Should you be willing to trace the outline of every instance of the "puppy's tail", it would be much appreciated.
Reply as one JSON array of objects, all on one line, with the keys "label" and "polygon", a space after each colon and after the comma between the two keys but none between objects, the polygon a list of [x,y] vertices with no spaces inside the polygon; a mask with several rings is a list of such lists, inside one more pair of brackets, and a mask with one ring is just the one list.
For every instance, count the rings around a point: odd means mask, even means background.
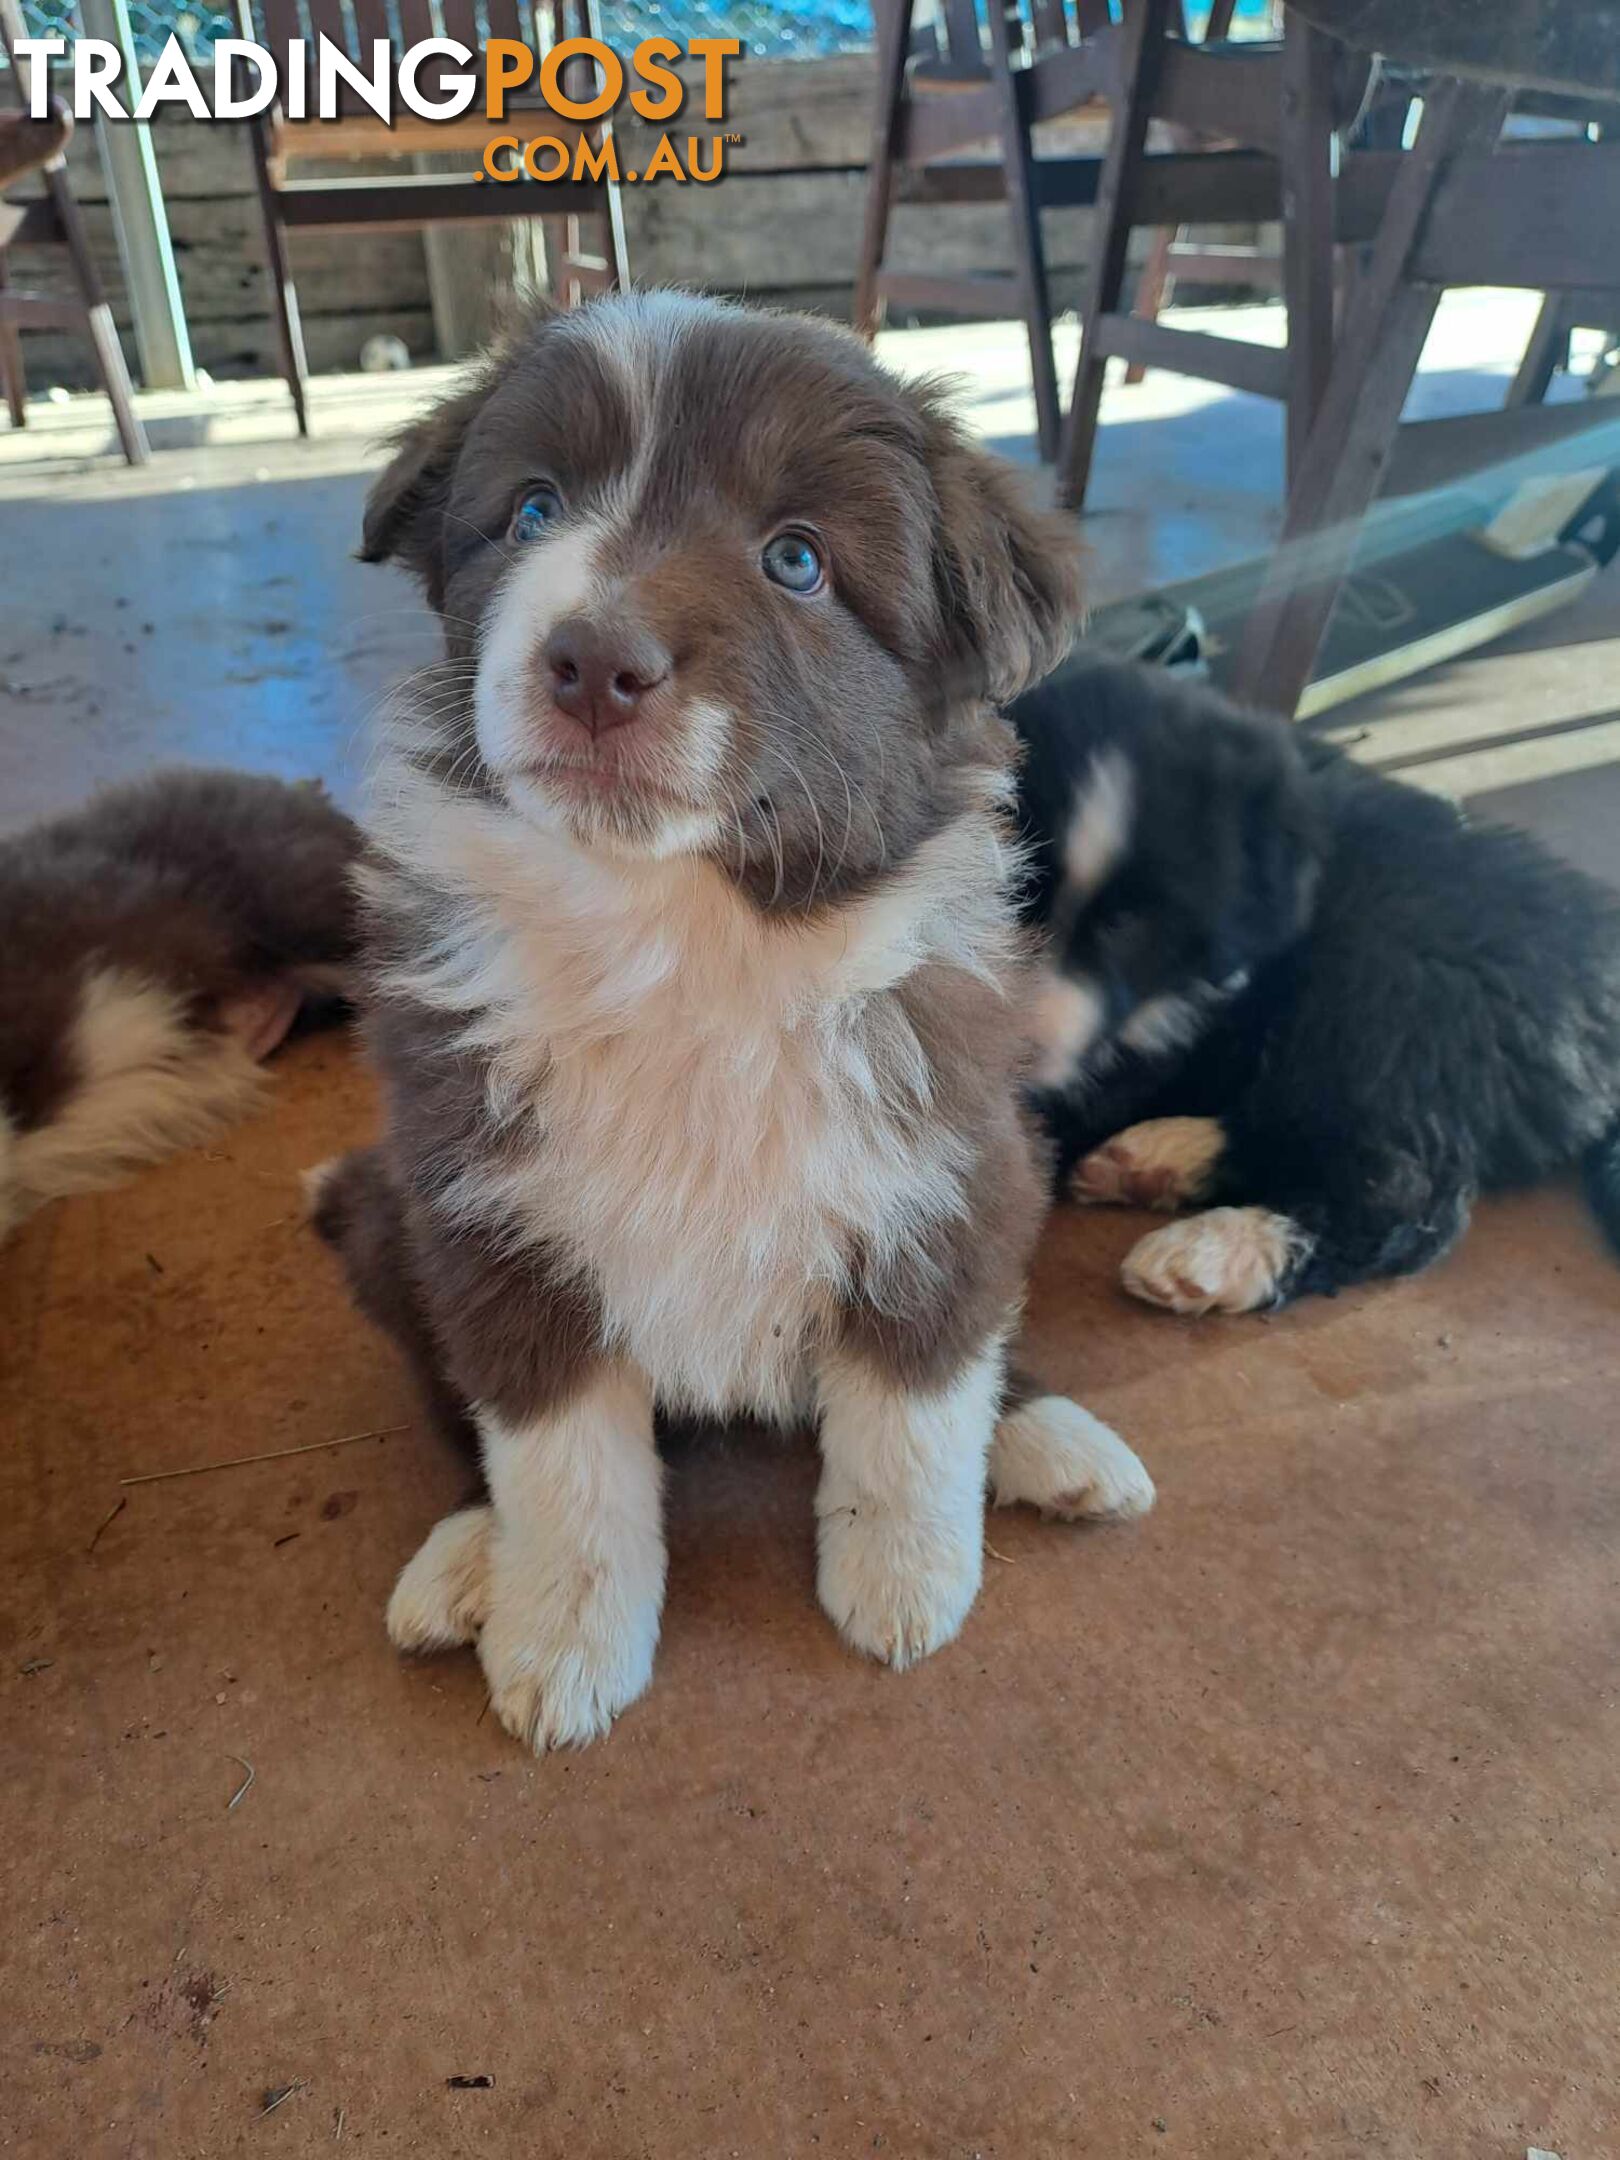
[{"label": "puppy's tail", "polygon": [[1585,1182],[1589,1201],[1616,1254],[1620,1257],[1620,1121],[1588,1151],[1584,1164]]},{"label": "puppy's tail", "polygon": [[200,1145],[256,1108],[264,1077],[235,1034],[193,1026],[185,994],[116,967],[93,968],[84,978],[65,1052],[77,1069],[73,1087],[45,1122],[16,1129],[0,1116],[0,1232],[51,1199],[105,1189],[135,1170],[186,1146]]}]

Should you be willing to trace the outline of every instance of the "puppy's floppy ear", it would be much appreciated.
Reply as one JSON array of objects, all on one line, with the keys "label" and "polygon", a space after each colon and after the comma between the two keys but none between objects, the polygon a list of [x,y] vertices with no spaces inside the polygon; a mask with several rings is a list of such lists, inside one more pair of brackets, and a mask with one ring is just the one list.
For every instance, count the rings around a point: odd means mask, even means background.
[{"label": "puppy's floppy ear", "polygon": [[374,483],[366,499],[359,559],[370,563],[396,558],[424,582],[431,605],[442,609],[445,575],[444,516],[453,476],[468,430],[514,358],[543,333],[559,312],[551,300],[509,300],[498,313],[496,333],[465,382],[444,401],[394,436],[395,454]]},{"label": "puppy's floppy ear", "polygon": [[441,609],[444,595],[444,517],[453,473],[469,428],[493,388],[494,367],[487,361],[472,381],[394,437],[395,453],[367,494],[358,558],[368,564],[396,558],[423,582],[431,605]]},{"label": "puppy's floppy ear", "polygon": [[1082,547],[1071,518],[1036,509],[1020,473],[970,442],[942,409],[938,392],[927,385],[917,394],[928,430],[930,463],[941,518],[936,540],[936,570],[950,643],[949,660],[975,691],[1003,703],[1047,674],[1067,653],[1083,616]]},{"label": "puppy's floppy ear", "polygon": [[1244,715],[1234,757],[1219,760],[1208,776],[1209,801],[1228,803],[1231,822],[1225,898],[1220,925],[1223,962],[1228,972],[1258,963],[1291,945],[1307,926],[1314,911],[1325,838],[1303,757],[1281,722]]}]

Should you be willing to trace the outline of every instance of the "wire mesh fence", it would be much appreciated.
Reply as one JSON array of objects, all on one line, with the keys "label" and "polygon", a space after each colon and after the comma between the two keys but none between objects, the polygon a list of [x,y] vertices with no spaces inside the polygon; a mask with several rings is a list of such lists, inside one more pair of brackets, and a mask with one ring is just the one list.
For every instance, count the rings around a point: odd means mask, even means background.
[{"label": "wire mesh fence", "polygon": [[[751,57],[812,58],[867,49],[873,41],[871,0],[601,0],[603,36],[621,50],[650,35],[667,35],[683,43],[703,36],[736,36]],[[129,0],[128,12],[138,57],[149,63],[175,34],[192,57],[206,61],[217,39],[240,34],[233,6],[213,8],[184,4],[184,0]],[[75,0],[21,0],[30,34],[71,38],[76,34]],[[1237,0],[1235,29],[1238,35],[1262,33],[1274,11],[1274,0]],[[1200,35],[1208,10],[1207,0],[1191,0],[1187,10],[1190,33]],[[926,4],[918,10],[920,20],[930,13]]]},{"label": "wire mesh fence", "polygon": [[[604,38],[620,50],[648,36],[665,35],[682,42],[706,36],[737,36],[750,56],[779,58],[814,57],[863,49],[872,42],[871,0],[604,0],[601,10]],[[178,35],[185,50],[195,58],[207,59],[217,39],[240,35],[234,10],[177,5],[175,0],[132,0],[128,10],[137,53],[142,60],[153,60],[172,36]],[[23,0],[23,11],[31,35],[73,37],[77,30],[73,0]]]}]

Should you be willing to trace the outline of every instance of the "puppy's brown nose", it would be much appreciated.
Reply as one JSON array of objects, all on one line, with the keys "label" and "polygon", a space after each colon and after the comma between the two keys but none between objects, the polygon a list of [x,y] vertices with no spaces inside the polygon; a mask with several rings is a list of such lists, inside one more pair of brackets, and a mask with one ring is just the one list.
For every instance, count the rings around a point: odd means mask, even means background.
[{"label": "puppy's brown nose", "polygon": [[669,677],[672,662],[663,645],[648,630],[632,625],[602,625],[584,617],[571,617],[555,626],[543,647],[542,663],[556,707],[598,736],[635,719],[646,697]]}]

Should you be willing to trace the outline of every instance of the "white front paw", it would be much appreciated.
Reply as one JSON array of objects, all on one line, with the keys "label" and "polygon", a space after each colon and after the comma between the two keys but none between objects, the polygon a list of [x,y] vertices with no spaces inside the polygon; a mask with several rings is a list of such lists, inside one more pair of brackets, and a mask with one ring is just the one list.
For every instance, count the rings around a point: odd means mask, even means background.
[{"label": "white front paw", "polygon": [[489,1594],[489,1548],[493,1519],[492,1510],[486,1505],[462,1510],[440,1521],[399,1575],[387,1609],[387,1631],[396,1648],[414,1653],[438,1650],[473,1642],[486,1617]]},{"label": "white front paw", "polygon": [[1050,1394],[1030,1401],[1000,1420],[990,1455],[990,1488],[996,1505],[1026,1504],[1063,1519],[1124,1520],[1146,1513],[1154,1505],[1155,1489],[1146,1468],[1130,1448],[1103,1423],[1070,1399]]},{"label": "white front paw", "polygon": [[846,1506],[822,1506],[818,1530],[818,1593],[823,1607],[852,1646],[901,1670],[941,1647],[958,1633],[977,1595],[982,1573],[982,1507],[975,1507],[968,1522],[920,1519],[859,1497]]},{"label": "white front paw", "polygon": [[489,1614],[479,1639],[479,1655],[497,1718],[512,1735],[538,1752],[557,1747],[582,1745],[606,1733],[615,1716],[643,1693],[651,1679],[659,1629],[662,1577],[644,1581],[600,1561],[592,1567],[576,1556],[559,1565],[534,1567],[533,1556],[497,1530]]}]

